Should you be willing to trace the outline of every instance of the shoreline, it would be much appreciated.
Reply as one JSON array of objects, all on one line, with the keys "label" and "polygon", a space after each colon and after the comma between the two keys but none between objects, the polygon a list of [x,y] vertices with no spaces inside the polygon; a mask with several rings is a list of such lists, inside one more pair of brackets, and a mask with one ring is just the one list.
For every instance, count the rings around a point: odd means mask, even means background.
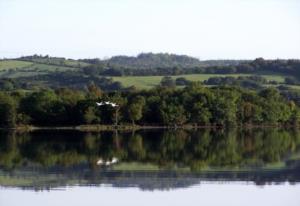
[{"label": "shoreline", "polygon": [[130,131],[154,129],[174,129],[172,130],[181,129],[217,129],[240,128],[244,129],[267,128],[298,128],[300,125],[286,124],[264,124],[256,125],[244,124],[242,125],[182,125],[178,126],[156,125],[102,125],[86,125],[64,126],[41,126],[27,125],[19,126],[12,128],[0,128],[0,130],[25,131],[48,130],[74,130],[86,132],[114,131],[116,130],[123,131],[130,130]]}]

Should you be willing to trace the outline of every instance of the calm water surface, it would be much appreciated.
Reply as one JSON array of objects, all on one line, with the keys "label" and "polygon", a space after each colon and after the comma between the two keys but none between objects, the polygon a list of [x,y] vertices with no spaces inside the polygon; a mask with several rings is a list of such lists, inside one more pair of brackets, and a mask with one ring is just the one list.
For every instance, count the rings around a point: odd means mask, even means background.
[{"label": "calm water surface", "polygon": [[300,132],[296,130],[272,129],[262,129],[240,130],[232,129],[230,130],[200,130],[194,131],[172,130],[154,130],[134,132],[111,132],[91,133],[75,131],[37,131],[28,133],[6,132],[0,132],[0,206],[39,205],[153,205],[225,205],[231,206],[240,205],[269,205],[300,206]]}]

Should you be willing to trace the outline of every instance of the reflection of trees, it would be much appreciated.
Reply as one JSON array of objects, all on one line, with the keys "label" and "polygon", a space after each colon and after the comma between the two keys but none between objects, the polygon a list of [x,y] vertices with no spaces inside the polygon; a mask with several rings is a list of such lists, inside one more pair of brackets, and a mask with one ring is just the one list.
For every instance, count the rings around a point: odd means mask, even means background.
[{"label": "reflection of trees", "polygon": [[167,168],[176,166],[188,168],[197,171],[207,167],[238,167],[261,166],[266,163],[278,162],[287,159],[287,156],[300,150],[300,133],[296,130],[273,129],[252,129],[244,130],[240,129],[220,130],[203,130],[191,131],[175,130],[163,131],[121,132],[86,133],[70,131],[50,132],[15,133],[0,133],[0,166],[7,168],[14,168],[28,163],[29,162],[48,167],[59,165],[66,167],[83,163],[88,163],[93,168],[95,168],[97,159],[101,157],[105,159],[116,157],[123,162],[129,162],[136,161],[152,163]]},{"label": "reflection of trees", "polygon": [[145,149],[144,151],[143,139],[141,135],[137,134],[133,134],[129,139],[128,144],[128,148],[129,158],[133,159],[134,160],[141,160],[145,157],[146,153]]},{"label": "reflection of trees", "polygon": [[22,154],[21,155],[22,151],[21,145],[25,144],[26,142],[30,140],[30,139],[29,135],[25,133],[17,134],[13,131],[9,131],[11,132],[0,132],[0,165],[5,165],[6,168],[13,168],[17,166],[22,164],[23,159]]},{"label": "reflection of trees", "polygon": [[188,141],[187,140],[187,135],[184,131],[178,130],[180,131],[170,131],[163,133],[163,134],[161,138],[160,146],[159,148],[161,161],[166,163],[175,161],[176,162],[180,161],[185,158],[185,145]]},{"label": "reflection of trees", "polygon": [[241,157],[239,156],[241,155],[238,150],[239,149],[238,144],[238,142],[235,129],[230,131],[218,132],[214,133],[213,137],[215,138],[209,150],[210,150],[210,157],[209,157],[211,165],[216,166],[233,166],[237,165],[240,161]]}]

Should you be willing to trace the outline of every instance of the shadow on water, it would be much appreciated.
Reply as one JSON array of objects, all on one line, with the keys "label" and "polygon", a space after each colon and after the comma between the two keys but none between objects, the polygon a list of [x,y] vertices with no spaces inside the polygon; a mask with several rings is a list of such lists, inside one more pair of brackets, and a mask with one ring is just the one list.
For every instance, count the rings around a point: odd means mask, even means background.
[{"label": "shadow on water", "polygon": [[300,183],[300,132],[296,130],[273,129],[225,130],[148,130],[136,132],[109,132],[91,133],[75,131],[36,131],[28,133],[6,132],[0,133],[0,186],[7,187],[16,187],[26,189],[42,190],[75,185],[96,186],[106,184],[116,187],[137,187],[146,190],[183,188],[199,184],[204,181],[233,182],[237,181],[252,182],[257,185],[289,183],[294,184]]}]

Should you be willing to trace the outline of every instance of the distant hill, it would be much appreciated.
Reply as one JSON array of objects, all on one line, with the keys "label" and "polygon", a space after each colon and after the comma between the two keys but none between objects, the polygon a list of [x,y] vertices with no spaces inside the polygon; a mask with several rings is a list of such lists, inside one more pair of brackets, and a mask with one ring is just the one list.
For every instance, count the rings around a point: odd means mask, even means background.
[{"label": "distant hill", "polygon": [[169,67],[191,67],[200,65],[200,61],[198,59],[184,55],[178,55],[162,53],[157,54],[149,53],[142,53],[137,56],[138,57],[121,56],[117,56],[113,57],[106,61],[106,62],[109,66],[124,67],[129,68],[144,69],[148,68]]},{"label": "distant hill", "polygon": [[239,60],[214,60],[200,61],[199,59],[185,55],[180,55],[164,53],[156,53],[158,54],[150,53],[142,53],[137,56],[115,56],[109,59],[102,61],[98,59],[84,59],[80,60],[80,61],[92,64],[102,64],[110,68],[119,68],[142,69],[166,68],[178,67],[183,68],[201,67],[214,66],[226,66],[237,65],[241,62],[246,62]]},{"label": "distant hill", "polygon": [[46,56],[38,55],[34,55],[30,56],[24,56],[16,59],[19,60],[26,61],[36,63],[51,65],[69,67],[79,68],[90,65],[87,63],[81,62],[77,60],[69,59],[67,59],[63,57],[51,57],[47,55]]},{"label": "distant hill", "polygon": [[63,57],[51,57],[47,55],[39,55],[23,56],[18,58],[10,59],[6,59],[0,60],[1,62],[0,69],[12,69],[26,67],[31,66],[34,64],[39,64],[66,67],[78,68],[82,68],[93,65],[98,65],[102,66],[106,68],[123,69],[146,69],[169,68],[181,68],[185,69],[188,68],[201,67],[224,66],[235,66],[248,61],[242,60],[208,60],[202,61],[196,58],[185,55],[181,55],[164,53],[142,53],[136,56],[114,56],[106,60],[102,60],[97,58],[91,59],[80,59],[76,60],[72,59],[68,59]]},{"label": "distant hill", "polygon": [[[150,53],[142,53],[135,57],[125,56],[116,56],[106,60],[96,59],[81,59],[77,60],[60,57],[54,57],[38,55],[27,56],[11,59],[0,59],[0,90],[11,91],[16,89],[33,90],[37,88],[54,88],[67,87],[79,89],[86,89],[87,84],[95,84],[103,90],[111,91],[134,86],[137,88],[151,88],[160,84],[161,79],[165,76],[174,76],[174,80],[178,78],[185,82],[192,81],[200,81],[209,85],[241,85],[245,87],[250,85],[253,88],[261,88],[266,86],[283,85],[295,88],[300,88],[300,60],[291,59],[283,60],[267,60],[260,58],[251,61],[237,60],[210,60],[204,61],[185,55],[180,55],[161,53],[156,54]],[[257,77],[245,79],[238,78],[246,75],[251,76],[256,75],[267,79],[263,82]]]}]

